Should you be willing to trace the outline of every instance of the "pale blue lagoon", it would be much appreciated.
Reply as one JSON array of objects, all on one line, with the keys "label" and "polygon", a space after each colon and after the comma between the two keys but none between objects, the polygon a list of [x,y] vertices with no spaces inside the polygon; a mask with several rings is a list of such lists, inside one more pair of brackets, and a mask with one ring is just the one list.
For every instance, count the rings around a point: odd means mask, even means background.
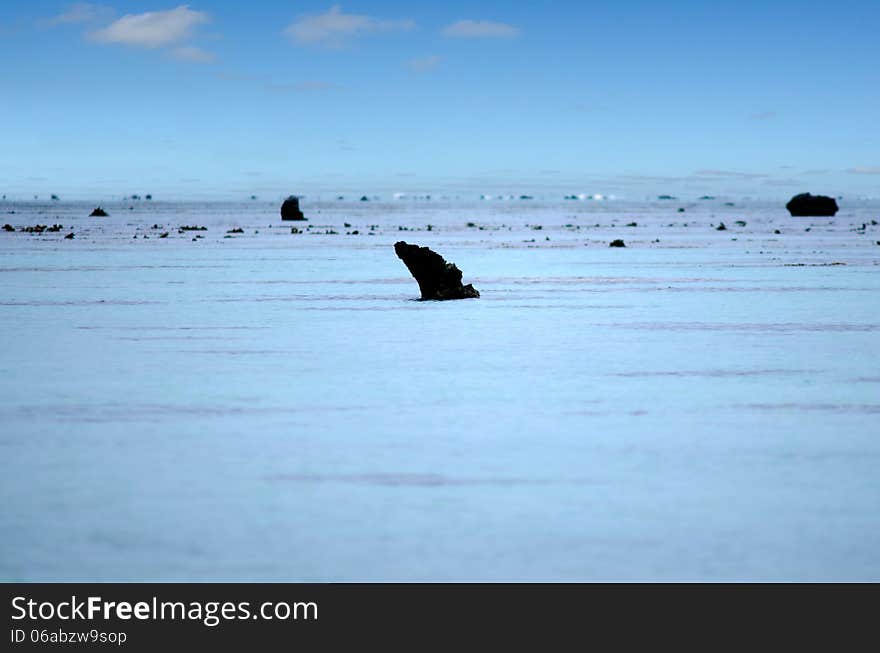
[{"label": "pale blue lagoon", "polygon": [[[87,218],[94,203],[1,202],[0,221],[15,226],[64,224],[54,233],[0,232],[0,461],[0,578],[7,580],[459,581],[880,580],[880,225],[880,204],[845,202],[835,218],[791,218],[780,203],[538,201],[306,201],[307,223],[281,223],[277,203],[108,202],[109,218]],[[416,284],[392,249],[396,240],[430,246],[460,267],[483,296],[478,300],[420,302]],[[206,226],[206,231],[178,233],[183,225]],[[607,247],[617,237],[628,247]]]}]

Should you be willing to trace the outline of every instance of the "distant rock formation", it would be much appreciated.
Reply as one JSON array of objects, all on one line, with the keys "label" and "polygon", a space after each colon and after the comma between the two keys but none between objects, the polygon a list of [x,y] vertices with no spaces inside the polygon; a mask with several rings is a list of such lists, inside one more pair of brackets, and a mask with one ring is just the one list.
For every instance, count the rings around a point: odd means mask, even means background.
[{"label": "distant rock formation", "polygon": [[298,197],[291,195],[283,202],[281,209],[281,216],[283,221],[293,221],[295,220],[302,221],[306,220],[299,206]]},{"label": "distant rock formation", "polygon": [[623,240],[621,239],[616,239],[609,243],[609,247],[612,247],[625,248],[626,246]]},{"label": "distant rock formation", "polygon": [[803,193],[794,196],[786,205],[787,209],[793,217],[811,217],[834,216],[838,210],[838,206],[835,199],[831,197],[818,195],[812,195],[809,193]]},{"label": "distant rock formation", "polygon": [[442,256],[425,247],[409,244],[403,241],[398,241],[394,246],[397,256],[402,260],[418,283],[421,293],[421,300],[451,300],[456,299],[479,298],[481,294],[470,284],[462,286],[462,273],[455,264],[446,262]]},{"label": "distant rock formation", "polygon": [[89,217],[108,217],[108,213],[101,207],[97,207],[91,212]]}]

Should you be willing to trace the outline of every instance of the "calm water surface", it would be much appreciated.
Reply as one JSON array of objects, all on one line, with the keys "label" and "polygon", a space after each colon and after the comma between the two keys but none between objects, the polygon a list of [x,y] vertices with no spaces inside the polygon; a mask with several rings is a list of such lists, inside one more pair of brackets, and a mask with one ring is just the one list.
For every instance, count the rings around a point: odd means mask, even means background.
[{"label": "calm water surface", "polygon": [[[0,533],[0,578],[7,580],[276,580],[280,581],[505,580],[880,580],[880,226],[880,205],[845,205],[836,218],[792,218],[772,204],[536,202],[434,202],[304,203],[309,229],[297,235],[278,219],[277,204],[134,203],[106,205],[110,218],[87,218],[91,204],[0,203],[0,221],[16,226],[63,223],[59,233],[0,233],[0,326],[5,337],[0,366]],[[458,265],[483,298],[457,302],[417,302],[418,288],[391,248],[398,239],[432,246]],[[614,237],[626,240],[625,250],[606,246]],[[179,225],[208,228],[179,234]]]}]

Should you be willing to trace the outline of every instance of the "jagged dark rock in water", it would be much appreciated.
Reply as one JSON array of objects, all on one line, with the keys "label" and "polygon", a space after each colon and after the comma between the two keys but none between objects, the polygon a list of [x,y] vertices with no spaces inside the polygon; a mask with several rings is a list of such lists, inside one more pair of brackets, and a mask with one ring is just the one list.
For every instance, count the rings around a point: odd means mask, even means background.
[{"label": "jagged dark rock in water", "polygon": [[108,217],[108,213],[101,207],[97,207],[91,212],[89,217]]},{"label": "jagged dark rock in water", "polygon": [[409,244],[403,241],[398,241],[394,246],[397,256],[402,260],[418,283],[421,293],[421,300],[445,300],[475,298],[479,298],[480,294],[471,284],[462,285],[462,273],[455,264],[446,262],[442,256],[425,247]]},{"label": "jagged dark rock in water", "polygon": [[75,238],[75,234],[71,232],[64,237],[66,239],[73,239]]},{"label": "jagged dark rock in water", "polygon": [[818,195],[812,195],[809,193],[802,193],[794,196],[786,205],[787,209],[793,217],[811,217],[834,216],[838,210],[838,206],[835,199],[831,197]]},{"label": "jagged dark rock in water", "polygon": [[302,221],[306,220],[301,210],[300,210],[298,197],[291,195],[283,203],[281,207],[281,214],[282,220],[287,221],[297,220]]},{"label": "jagged dark rock in water", "polygon": [[722,223],[721,222],[717,228],[716,226],[716,230],[720,231],[724,231],[728,229],[727,228],[723,222]]},{"label": "jagged dark rock in water", "polygon": [[612,241],[609,245],[609,247],[614,247],[625,248],[626,246],[623,240],[619,239],[617,239]]},{"label": "jagged dark rock in water", "polygon": [[4,231],[9,232],[13,232],[16,230],[15,229],[12,225],[8,224],[4,224],[2,228],[3,230]]}]

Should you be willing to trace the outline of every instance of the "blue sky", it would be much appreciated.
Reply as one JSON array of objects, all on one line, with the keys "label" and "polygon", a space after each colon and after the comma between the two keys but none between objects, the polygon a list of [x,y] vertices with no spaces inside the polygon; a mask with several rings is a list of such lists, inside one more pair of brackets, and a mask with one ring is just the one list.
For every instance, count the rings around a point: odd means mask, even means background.
[{"label": "blue sky", "polygon": [[878,197],[880,188],[880,2],[870,0],[826,2],[788,1],[444,2],[191,2],[110,1],[98,4],[5,0],[0,6],[0,121],[0,193],[95,198],[136,192],[168,197],[273,197],[293,192],[312,194],[417,192],[450,193],[602,193],[637,199],[660,193],[784,197],[802,191]]}]

